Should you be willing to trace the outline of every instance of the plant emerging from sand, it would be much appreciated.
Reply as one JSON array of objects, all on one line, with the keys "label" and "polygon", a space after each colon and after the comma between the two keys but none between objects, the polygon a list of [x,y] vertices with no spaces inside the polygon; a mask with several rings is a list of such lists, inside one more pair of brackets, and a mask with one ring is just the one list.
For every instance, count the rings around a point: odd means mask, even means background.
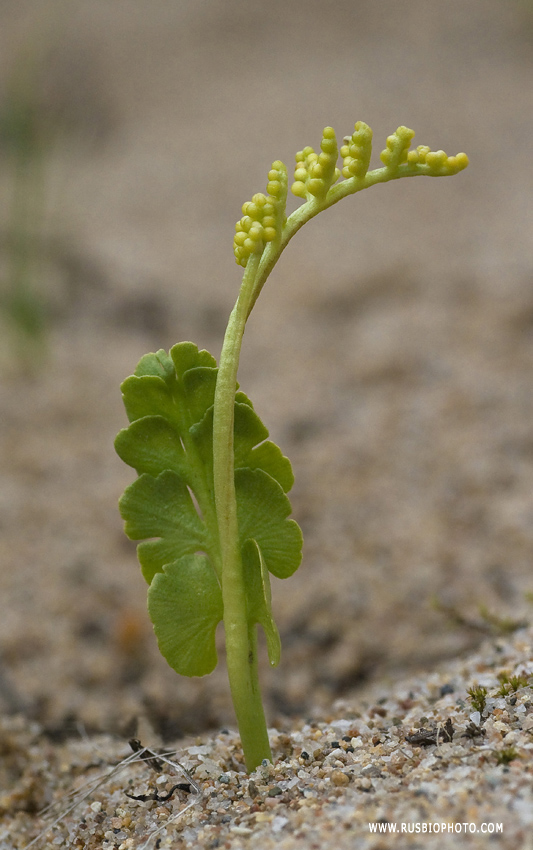
[{"label": "plant emerging from sand", "polygon": [[303,203],[287,217],[288,176],[285,164],[276,160],[268,173],[267,194],[257,193],[243,207],[234,238],[235,261],[244,268],[242,284],[227,327],[218,367],[212,355],[187,341],[142,357],[133,375],[122,383],[123,398],[130,424],[116,438],[116,449],[121,458],[136,470],[138,477],[126,490],[119,502],[127,536],[139,542],[138,555],[148,589],[148,607],[161,653],[176,672],[188,676],[204,676],[216,667],[215,631],[220,621],[224,623],[228,676],[247,768],[250,772],[271,755],[258,679],[257,624],[265,631],[269,661],[274,667],[280,661],[280,639],[271,611],[270,573],[283,580],[293,574],[301,562],[302,534],[291,513],[288,495],[294,481],[290,462],[272,441],[248,397],[238,389],[237,374],[245,324],[269,275],[288,242],[307,221],[345,197],[376,184],[408,176],[451,176],[469,165],[466,153],[450,156],[425,146],[409,149],[415,132],[401,125],[387,140],[380,168],[369,170],[373,133],[366,123],[357,122],[353,133],[340,148],[341,168],[337,165],[339,154],[334,129],[325,127],[318,154],[310,146],[297,153],[292,191]]}]

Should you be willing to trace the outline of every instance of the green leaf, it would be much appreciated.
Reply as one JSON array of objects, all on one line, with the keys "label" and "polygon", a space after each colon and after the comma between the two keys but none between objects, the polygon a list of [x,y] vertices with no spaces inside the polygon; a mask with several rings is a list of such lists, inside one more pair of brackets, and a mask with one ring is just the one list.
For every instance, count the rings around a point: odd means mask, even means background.
[{"label": "green leaf", "polygon": [[146,581],[150,583],[155,573],[161,571],[165,565],[185,555],[209,548],[207,531],[196,510],[188,490],[180,477],[168,469],[155,478],[144,473],[126,489],[119,502],[120,511],[125,523],[125,532],[132,540],[142,540],[148,538],[161,538],[140,544],[138,548],[138,555]]},{"label": "green leaf", "polygon": [[158,415],[173,421],[177,415],[171,391],[167,383],[161,377],[146,375],[140,377],[133,375],[126,379],[121,386],[122,395],[129,421],[132,422],[145,416]]},{"label": "green leaf", "polygon": [[[215,569],[219,561],[213,490],[213,409],[217,375],[216,360],[206,351],[200,351],[188,341],[174,346],[168,355],[162,350],[142,357],[133,375],[121,384],[130,425],[116,436],[116,450],[123,460],[138,471],[139,478],[127,488],[119,504],[128,537],[140,541],[137,551],[144,577],[149,584],[149,608],[162,654],[176,671],[185,675],[205,675],[216,666],[215,630],[223,615],[221,591]],[[302,539],[297,523],[289,519],[290,504],[285,492],[294,484],[290,462],[271,441],[249,398],[240,391],[236,393],[234,437],[238,517],[243,564],[246,575],[247,612],[251,626],[259,623],[265,632],[271,665],[279,663],[280,639],[271,613],[269,571],[281,578],[291,575],[300,563]]]},{"label": "green leaf", "polygon": [[261,469],[265,471],[280,484],[284,492],[289,492],[294,483],[294,477],[289,459],[282,454],[281,450],[274,442],[266,440],[252,450],[248,458],[248,467],[252,469]]},{"label": "green leaf", "polygon": [[[266,440],[269,432],[248,402],[235,402],[234,446],[235,468],[262,469],[279,483],[286,493],[295,482],[290,461],[273,442]],[[212,478],[213,457],[212,453],[213,433],[213,410],[211,406],[202,420],[191,428],[191,433],[204,464]]]},{"label": "green leaf", "polygon": [[300,564],[302,555],[302,533],[296,522],[287,518],[291,511],[291,505],[280,484],[263,470],[246,468],[236,470],[235,477],[239,534],[242,547],[248,539],[254,539],[261,550],[262,556],[269,571],[278,578],[286,578],[293,574]]},{"label": "green leaf", "polygon": [[[192,443],[189,433],[190,426],[202,419],[209,408],[213,406],[217,372],[215,359],[206,351],[200,351],[193,343],[185,342],[174,346],[168,354],[162,350],[143,356],[133,375],[122,383],[123,399],[131,425],[117,435],[115,446],[119,456],[136,470],[140,477],[125,493],[121,501],[121,511],[126,521],[126,534],[135,540],[144,540],[137,548],[144,577],[148,582],[167,565],[183,556],[201,550],[216,558],[217,530],[213,522],[208,529],[204,521],[205,514],[214,516],[214,500],[208,463],[207,472]],[[193,492],[203,517],[198,515],[187,487]]]},{"label": "green leaf", "polygon": [[193,367],[183,374],[183,384],[187,400],[191,424],[199,422],[204,416],[207,410],[214,405],[214,401],[217,373],[218,369],[211,367]]},{"label": "green leaf", "polygon": [[175,371],[179,379],[183,378],[184,373],[190,369],[197,367],[216,367],[216,360],[206,349],[198,350],[197,346],[191,342],[182,342],[173,346],[170,350],[169,355],[174,365]]},{"label": "green leaf", "polygon": [[193,343],[185,342],[173,347],[168,355],[162,350],[154,354],[145,355],[138,364],[134,375],[124,381],[121,388],[130,426],[119,433],[115,443],[116,451],[122,459],[140,473],[147,472],[155,476],[167,468],[177,471],[189,482],[195,478],[190,473],[190,466],[196,459],[184,457],[183,443],[188,435],[190,427],[201,420],[213,404],[217,372],[215,359],[205,350],[199,351]]},{"label": "green leaf", "polygon": [[250,405],[235,402],[234,429],[234,440],[235,468],[243,467],[248,465],[247,460],[252,448],[257,445],[268,437],[269,433],[257,414]]},{"label": "green leaf", "polygon": [[243,564],[247,602],[247,612],[249,624],[259,623],[262,627],[266,636],[269,661],[272,666],[277,666],[280,660],[281,648],[279,633],[272,616],[271,603],[271,594],[269,574],[260,548],[255,540],[249,539],[245,543],[242,549]]},{"label": "green leaf", "polygon": [[237,391],[235,395],[235,399],[236,403],[243,403],[253,408],[253,405],[251,401],[245,393],[241,391]]},{"label": "green leaf", "polygon": [[215,639],[216,627],[223,617],[222,594],[213,570],[207,558],[202,555],[194,554],[185,556],[165,566],[164,571],[154,577],[148,593],[148,607],[161,653],[176,672],[186,676],[203,676],[213,671],[217,662]]},{"label": "green leaf", "polygon": [[139,362],[135,370],[135,376],[139,377],[147,375],[160,377],[164,379],[172,378],[174,371],[172,359],[162,348],[156,353],[150,353],[143,356]]},{"label": "green leaf", "polygon": [[120,431],[115,441],[115,448],[118,454],[124,462],[135,468],[138,474],[146,473],[156,475],[165,470],[173,470],[177,472],[183,477],[187,478],[187,465],[184,451],[178,431],[170,422],[161,416],[155,415],[135,420],[128,428]]},{"label": "green leaf", "polygon": [[294,481],[290,461],[273,442],[266,440],[268,436],[268,431],[250,404],[236,402],[235,409],[234,442],[235,469],[243,468],[262,469],[279,483],[285,491],[289,490]]}]

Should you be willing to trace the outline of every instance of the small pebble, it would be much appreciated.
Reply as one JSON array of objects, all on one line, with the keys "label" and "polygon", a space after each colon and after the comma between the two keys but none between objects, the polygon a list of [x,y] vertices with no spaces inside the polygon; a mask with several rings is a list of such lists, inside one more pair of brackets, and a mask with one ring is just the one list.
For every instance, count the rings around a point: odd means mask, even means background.
[{"label": "small pebble", "polygon": [[268,797],[276,797],[282,794],[282,789],[278,786],[274,786],[268,790]]},{"label": "small pebble", "polygon": [[345,786],[349,784],[350,779],[348,775],[342,771],[338,770],[334,770],[331,774],[331,779],[332,783],[336,786]]}]

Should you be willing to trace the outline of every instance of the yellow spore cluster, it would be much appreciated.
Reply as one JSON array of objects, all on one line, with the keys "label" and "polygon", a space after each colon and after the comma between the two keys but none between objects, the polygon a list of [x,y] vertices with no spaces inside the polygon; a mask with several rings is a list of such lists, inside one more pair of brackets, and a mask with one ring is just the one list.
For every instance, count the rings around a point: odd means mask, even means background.
[{"label": "yellow spore cluster", "polygon": [[431,151],[428,146],[420,145],[415,150],[409,150],[411,142],[415,134],[414,131],[402,125],[391,135],[387,139],[387,148],[381,152],[380,159],[391,172],[397,170],[400,165],[405,164],[421,170],[432,176],[443,176],[452,175],[466,168],[469,163],[468,156],[464,153],[459,153],[454,156],[448,156],[443,150]]},{"label": "yellow spore cluster", "polygon": [[[385,167],[369,171],[373,134],[371,129],[364,121],[357,121],[351,136],[346,136],[340,149],[342,172],[336,165],[339,153],[335,133],[332,127],[324,127],[319,154],[310,145],[297,153],[292,193],[306,202],[289,218],[290,232],[288,237],[284,230],[287,220],[285,213],[287,190],[287,170],[282,162],[275,160],[268,175],[267,194],[258,193],[242,206],[243,217],[235,224],[234,251],[237,264],[246,267],[250,255],[261,255],[266,244],[278,240],[277,245],[285,244],[304,221],[346,196],[372,185],[405,176],[446,176],[455,174],[468,166],[469,160],[464,152],[449,157],[443,150],[432,151],[428,146],[420,145],[415,149],[410,149],[415,132],[403,125],[387,137],[385,150],[379,155]],[[334,186],[341,175],[346,179]],[[275,244],[269,249],[271,253],[277,249]]]},{"label": "yellow spore cluster", "polygon": [[357,177],[363,178],[366,174],[369,166],[372,150],[372,138],[373,134],[371,128],[362,121],[358,121],[355,125],[354,133],[350,136],[344,137],[344,144],[339,151],[343,161],[342,175],[346,178]]},{"label": "yellow spore cluster", "polygon": [[279,161],[274,161],[268,175],[267,191],[268,195],[257,193],[253,196],[251,201],[245,202],[242,207],[243,217],[235,224],[234,251],[237,264],[246,267],[249,256],[253,253],[259,253],[263,250],[265,243],[273,241],[281,230],[286,194],[287,180],[285,166]]},{"label": "yellow spore cluster", "polygon": [[322,151],[318,155],[312,147],[308,146],[296,154],[296,164],[294,177],[295,181],[290,190],[297,196],[307,200],[311,197],[324,198],[328,190],[340,178],[340,171],[336,166],[338,151],[335,133],[332,127],[326,127],[323,132],[323,136],[320,147]]},{"label": "yellow spore cluster", "polygon": [[387,147],[380,153],[380,159],[387,168],[392,171],[396,170],[400,164],[407,162],[407,157],[411,142],[415,134],[414,131],[404,126],[400,126],[395,132],[387,137],[386,143]]},{"label": "yellow spore cluster", "polygon": [[408,152],[407,159],[407,163],[411,165],[428,165],[432,172],[444,175],[452,175],[462,170],[468,166],[469,160],[466,153],[461,152],[453,156],[448,156],[443,150],[431,151],[428,146],[420,145],[415,149]]}]

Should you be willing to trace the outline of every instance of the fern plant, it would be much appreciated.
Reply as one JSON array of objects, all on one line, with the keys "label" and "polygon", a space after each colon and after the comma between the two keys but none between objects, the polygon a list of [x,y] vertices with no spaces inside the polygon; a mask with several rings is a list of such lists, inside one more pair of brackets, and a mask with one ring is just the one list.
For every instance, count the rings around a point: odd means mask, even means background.
[{"label": "fern plant", "polygon": [[257,624],[264,630],[270,664],[277,665],[280,658],[280,638],[272,615],[269,573],[282,580],[292,575],[301,562],[302,533],[290,515],[291,507],[287,494],[294,482],[290,462],[272,441],[248,397],[238,389],[237,374],[245,324],[268,276],[288,242],[307,221],[345,197],[373,185],[406,176],[445,176],[455,174],[469,164],[464,152],[452,157],[424,146],[409,150],[414,132],[403,126],[390,136],[381,155],[383,167],[369,171],[373,131],[360,121],[341,147],[342,169],[337,167],[339,153],[333,128],[325,127],[318,154],[310,146],[297,153],[292,192],[304,202],[287,218],[288,171],[281,161],[274,162],[268,175],[267,194],[257,193],[243,207],[234,238],[235,261],[245,269],[240,291],[229,320],[218,366],[212,355],[188,341],[143,357],[132,375],[121,386],[130,426],[120,432],[115,445],[119,456],[137,471],[138,477],[126,490],[119,502],[127,536],[137,541],[139,562],[148,585],[148,607],[161,653],[176,673],[199,677],[211,672],[217,664],[215,633],[220,620],[224,623],[228,676],[247,768],[250,772],[271,754],[258,680]]}]

